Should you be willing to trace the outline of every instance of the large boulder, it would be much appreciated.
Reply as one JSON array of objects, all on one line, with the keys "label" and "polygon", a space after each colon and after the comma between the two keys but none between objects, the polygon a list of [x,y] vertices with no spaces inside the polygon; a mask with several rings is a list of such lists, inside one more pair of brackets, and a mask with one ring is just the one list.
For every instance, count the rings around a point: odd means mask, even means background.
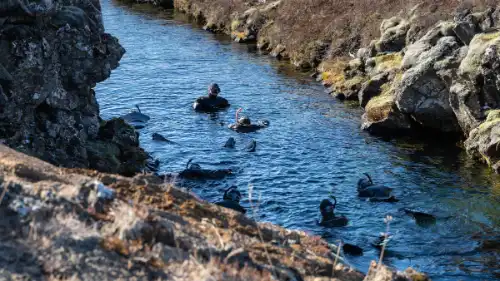
[{"label": "large boulder", "polygon": [[389,89],[383,90],[381,94],[369,100],[365,107],[365,113],[362,117],[362,122],[361,129],[365,130],[373,134],[380,135],[390,135],[409,132],[411,128],[411,122],[407,115],[400,112],[396,105],[395,100],[394,88],[392,87]]},{"label": "large boulder", "polygon": [[[112,69],[116,68],[125,51],[116,38],[104,32],[99,0],[20,1],[7,0],[0,3],[0,18],[5,13],[10,16],[0,26],[0,139],[12,148],[38,157],[57,165],[68,167],[96,167],[110,172],[132,174],[144,169],[143,159],[145,152],[138,147],[136,133],[132,130],[116,130],[111,134],[103,135],[99,118],[99,108],[94,90],[95,84],[109,78]],[[113,164],[108,154],[117,156],[118,162]],[[123,165],[131,158],[136,164]],[[95,164],[102,162],[108,163],[104,165]]]},{"label": "large boulder", "polygon": [[241,43],[248,42],[253,42],[257,40],[257,36],[259,32],[263,27],[271,16],[271,15],[277,8],[281,4],[281,0],[278,0],[262,6],[252,7],[246,10],[242,13],[235,16],[231,23],[230,27],[231,35],[232,39],[236,41]]},{"label": "large boulder", "polygon": [[362,88],[358,94],[358,99],[361,107],[365,108],[365,107],[372,98],[381,94],[384,90],[383,86],[388,87],[388,73],[382,73],[371,78],[370,80],[363,84]]},{"label": "large boulder", "polygon": [[496,108],[500,107],[500,36],[500,32],[478,33],[470,43],[466,57],[462,60],[458,70],[458,76],[454,79],[451,89],[450,103],[457,117],[459,124],[466,135],[481,122],[485,118],[484,111],[489,108]]},{"label": "large boulder", "polygon": [[376,51],[381,52],[396,52],[400,51],[405,47],[406,35],[410,27],[410,25],[408,21],[400,17],[394,17],[389,19],[383,20],[380,27],[381,37],[375,44]]},{"label": "large boulder", "polygon": [[459,60],[460,48],[454,37],[442,37],[434,47],[420,55],[417,64],[404,73],[401,82],[396,90],[396,104],[401,112],[408,115],[424,128],[434,129],[444,132],[456,132],[460,130],[454,113],[449,103],[449,88],[445,81],[440,76],[440,71],[445,71],[448,67],[452,66],[454,61]]},{"label": "large boulder", "polygon": [[416,65],[420,59],[420,56],[428,51],[437,44],[439,40],[443,37],[450,36],[455,36],[455,33],[453,31],[455,24],[454,22],[439,22],[420,38],[416,42],[411,44],[406,47],[404,56],[402,62],[402,69],[408,69]]}]

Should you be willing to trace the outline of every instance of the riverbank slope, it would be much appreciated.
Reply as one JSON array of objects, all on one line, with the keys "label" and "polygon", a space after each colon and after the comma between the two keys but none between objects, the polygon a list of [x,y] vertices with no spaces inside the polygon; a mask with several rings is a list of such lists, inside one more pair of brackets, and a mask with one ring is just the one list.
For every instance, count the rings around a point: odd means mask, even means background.
[{"label": "riverbank slope", "polygon": [[202,201],[190,194],[164,183],[156,177],[148,175],[140,175],[130,178],[88,170],[59,168],[0,145],[0,248],[5,255],[0,260],[0,276],[9,280],[89,280],[122,279],[150,280],[159,278],[163,280],[272,280],[272,274],[280,280],[337,280],[347,281],[392,280],[428,280],[425,276],[409,269],[404,272],[396,272],[384,266],[376,271],[374,263],[367,276],[342,265],[343,260],[335,258],[336,248],[317,237],[311,237],[302,232],[287,230],[274,225],[259,223],[237,212]]}]

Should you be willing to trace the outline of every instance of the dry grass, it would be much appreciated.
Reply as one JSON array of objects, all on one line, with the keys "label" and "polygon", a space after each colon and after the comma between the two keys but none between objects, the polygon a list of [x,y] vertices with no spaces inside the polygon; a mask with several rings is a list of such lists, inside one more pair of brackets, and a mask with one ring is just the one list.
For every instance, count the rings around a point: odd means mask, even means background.
[{"label": "dry grass", "polygon": [[[416,27],[417,33],[423,32],[438,21],[451,18],[456,10],[460,8],[469,7],[479,11],[490,5],[497,5],[497,1],[491,0],[459,1],[455,0],[358,0],[283,0],[260,32],[258,42],[270,49],[282,44],[285,48],[285,57],[291,57],[296,63],[304,60],[314,64],[331,59],[345,57],[350,53],[355,53],[358,48],[369,45],[371,41],[380,37],[380,25],[383,19],[390,18],[399,14],[408,18],[418,3],[417,14],[411,18],[412,26]],[[253,7],[261,7],[275,1],[267,1],[264,5],[255,0],[175,0],[177,8],[197,17],[202,16],[207,24],[215,30],[223,31],[229,34],[240,24],[234,17]],[[311,50],[312,43],[321,42],[327,46],[318,51]]]},{"label": "dry grass", "polygon": [[368,45],[370,41],[380,36],[379,27],[382,20],[396,15],[401,11],[408,13],[415,5],[422,3],[420,8],[422,16],[415,23],[425,28],[430,26],[439,20],[450,18],[454,10],[460,6],[472,6],[478,10],[489,4],[498,4],[494,1],[487,0],[467,1],[445,0],[441,1],[429,0],[420,1],[416,0],[338,0],[334,1],[328,0],[289,0],[284,2],[279,14],[275,21],[280,28],[280,41],[285,42],[287,49],[292,50],[302,47],[305,43],[324,38],[328,40],[333,40],[330,56],[334,57],[344,55],[358,47]]},{"label": "dry grass", "polygon": [[390,95],[380,95],[371,99],[366,106],[365,109],[368,119],[372,122],[376,122],[381,121],[388,117],[394,105],[394,98]]}]

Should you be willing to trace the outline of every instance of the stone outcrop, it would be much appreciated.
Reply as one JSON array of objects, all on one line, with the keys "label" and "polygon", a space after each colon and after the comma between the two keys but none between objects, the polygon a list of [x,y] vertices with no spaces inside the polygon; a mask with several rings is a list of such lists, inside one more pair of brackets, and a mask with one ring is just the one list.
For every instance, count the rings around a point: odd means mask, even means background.
[{"label": "stone outcrop", "polygon": [[336,247],[317,237],[310,236],[300,231],[292,231],[267,223],[258,223],[238,212],[199,200],[191,194],[165,184],[157,177],[143,174],[130,178],[81,169],[59,168],[0,145],[0,248],[2,252],[0,259],[0,279],[11,280],[239,280],[330,280],[332,276],[341,281],[396,281],[429,280],[426,276],[409,269],[401,273],[383,266],[377,270],[374,263],[367,276],[344,265],[341,257],[336,261]]},{"label": "stone outcrop", "polygon": [[412,20],[396,17],[383,21],[380,28],[381,38],[373,41],[365,48],[359,49],[354,59],[347,63],[339,62],[332,63],[327,61],[320,65],[320,78],[326,86],[331,86],[332,93],[341,99],[357,100],[365,110],[361,128],[375,134],[392,135],[396,133],[410,133],[435,132],[462,135],[466,138],[466,149],[470,155],[487,163],[500,173],[499,154],[495,148],[499,141],[496,136],[497,116],[496,109],[500,108],[500,17],[500,7],[493,7],[481,12],[474,13],[467,9],[457,13],[453,20],[438,22],[419,37],[412,32]]},{"label": "stone outcrop", "polygon": [[[116,38],[104,32],[99,0],[26,1],[9,0],[0,4],[0,136],[2,142],[16,149],[33,155],[57,165],[68,167],[89,167],[101,169],[105,171],[131,175],[144,169],[147,157],[144,151],[139,148],[136,134],[127,124],[113,121],[106,122],[99,119],[99,109],[94,88],[97,83],[109,77],[112,69],[116,68],[125,51]],[[109,126],[115,127],[115,132],[125,134],[113,136],[109,135]],[[131,166],[130,159],[137,160]]]}]

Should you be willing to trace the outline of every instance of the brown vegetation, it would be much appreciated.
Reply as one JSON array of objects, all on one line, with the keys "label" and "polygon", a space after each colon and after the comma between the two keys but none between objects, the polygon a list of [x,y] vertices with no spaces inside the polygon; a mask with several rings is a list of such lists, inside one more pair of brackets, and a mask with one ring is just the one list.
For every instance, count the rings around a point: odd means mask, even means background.
[{"label": "brown vegetation", "polygon": [[[432,0],[412,0],[408,1],[394,0],[288,0],[280,2],[277,9],[270,15],[265,16],[266,23],[262,24],[256,40],[262,43],[261,46],[271,51],[277,47],[284,48],[282,57],[290,57],[297,66],[316,67],[321,61],[335,59],[347,56],[350,52],[354,54],[359,47],[368,45],[371,41],[380,36],[379,26],[382,20],[400,14],[419,14],[412,18],[413,37],[417,37],[429,27],[438,21],[449,19],[458,8],[471,7],[475,10],[480,10],[489,5],[497,5],[496,1],[490,0],[463,1],[453,0],[436,1]],[[273,1],[266,1],[263,5],[256,0],[174,0],[175,8],[194,16],[211,30],[232,34],[231,25],[238,16],[253,7],[264,7]]]},{"label": "brown vegetation", "polygon": [[[0,145],[0,187],[8,191],[0,206],[0,248],[6,259],[0,259],[0,279],[49,280],[251,280],[329,280],[331,276],[343,281],[360,281],[364,279],[364,275],[336,262],[337,248],[318,237],[311,237],[300,231],[292,231],[270,224],[260,224],[237,212],[198,200],[190,194],[165,184],[158,178],[151,175],[139,175],[129,178],[87,170],[58,168]],[[378,279],[381,275],[373,274],[373,280],[411,280],[409,273],[399,273],[383,268],[379,271],[389,275],[388,279]],[[114,189],[114,199],[99,199],[99,187]]]}]

